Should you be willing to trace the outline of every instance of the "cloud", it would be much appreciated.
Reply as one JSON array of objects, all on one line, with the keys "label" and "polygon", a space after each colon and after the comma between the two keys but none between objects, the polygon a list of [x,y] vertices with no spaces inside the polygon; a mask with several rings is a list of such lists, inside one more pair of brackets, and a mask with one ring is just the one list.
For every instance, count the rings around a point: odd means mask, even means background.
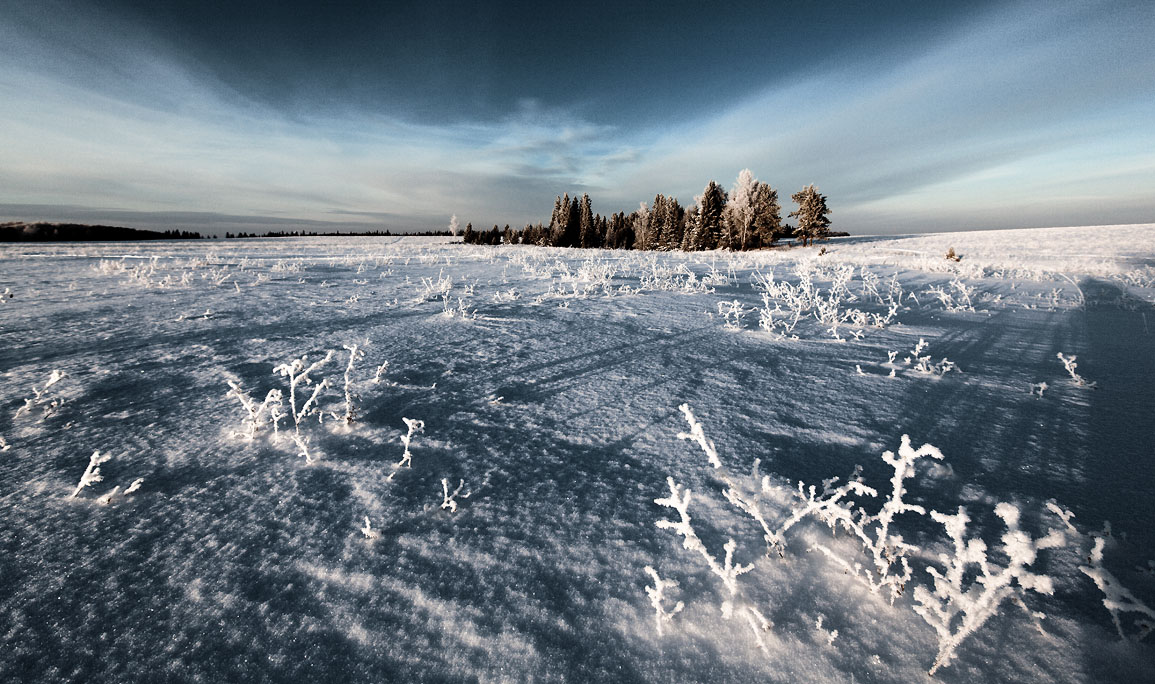
[{"label": "cloud", "polygon": [[0,7],[0,101],[5,102],[5,125],[0,128],[0,203],[138,212],[153,219],[181,221],[220,215],[285,221],[363,222],[439,229],[452,212],[478,225],[544,220],[557,193],[589,191],[601,213],[631,208],[660,191],[689,201],[712,178],[726,185],[747,166],[784,196],[812,181],[829,195],[837,228],[904,230],[936,223],[1030,225],[1051,220],[1057,207],[1100,223],[1155,213],[1155,202],[1143,188],[1155,186],[1151,122],[1155,109],[1142,84],[1155,81],[1155,52],[1148,39],[1155,20],[1127,6],[1024,3],[977,16],[944,39],[918,48],[916,35],[905,62],[881,61],[855,53],[789,80],[768,73],[765,90],[742,90],[704,116],[686,120],[673,110],[648,128],[592,122],[575,113],[613,104],[590,102],[574,108],[549,107],[527,96],[502,116],[423,124],[340,103],[312,109],[279,109],[224,84],[206,67],[147,29],[98,10],[34,4]]},{"label": "cloud", "polygon": [[[652,196],[657,179],[665,180],[664,191],[689,198],[711,177],[726,183],[746,166],[777,187],[791,189],[815,181],[830,197],[837,222],[853,231],[861,208],[926,209],[919,216],[936,215],[945,220],[962,220],[982,204],[1004,214],[1000,224],[1036,223],[1053,213],[1024,210],[1022,192],[992,192],[979,181],[984,172],[998,170],[1007,188],[1032,188],[1046,198],[1046,185],[1064,180],[1088,186],[1083,191],[1123,199],[1130,190],[1103,173],[1114,166],[1134,169],[1149,186],[1155,183],[1150,171],[1154,146],[1138,142],[1150,140],[1150,121],[1155,120],[1155,101],[1142,97],[1137,84],[1155,81],[1155,55],[1142,22],[1120,29],[1125,18],[1096,6],[1056,6],[1032,3],[1002,9],[975,19],[944,42],[926,47],[920,55],[891,68],[873,71],[855,63],[813,73],[748,98],[713,115],[669,130],[639,155],[644,160],[621,174],[616,183],[629,196]],[[1155,198],[1140,204],[1155,214]],[[1102,151],[1097,158],[1084,154],[1095,147]],[[901,228],[918,228],[910,219]],[[1078,156],[1080,164],[1063,163]]]}]

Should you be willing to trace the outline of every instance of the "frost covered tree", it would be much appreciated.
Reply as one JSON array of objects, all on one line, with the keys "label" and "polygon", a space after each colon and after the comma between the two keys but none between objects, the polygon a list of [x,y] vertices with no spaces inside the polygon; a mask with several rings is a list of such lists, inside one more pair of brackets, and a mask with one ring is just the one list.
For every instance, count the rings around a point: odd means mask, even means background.
[{"label": "frost covered tree", "polygon": [[755,247],[771,245],[786,233],[781,220],[781,207],[778,200],[778,192],[765,183],[758,183],[753,190],[753,221],[750,229]]},{"label": "frost covered tree", "polygon": [[724,221],[723,216],[727,199],[726,192],[714,181],[710,181],[697,199],[697,217],[691,233],[685,242],[688,251],[712,250],[719,246]]},{"label": "frost covered tree", "polygon": [[725,216],[725,222],[721,247],[742,251],[773,243],[781,233],[780,207],[777,197],[777,192],[764,183],[757,180],[749,169],[745,169],[739,175],[727,202]]},{"label": "frost covered tree", "polygon": [[451,216],[450,222],[448,227],[452,237],[456,237],[458,233],[459,227],[458,219],[455,214]]},{"label": "frost covered tree", "polygon": [[829,232],[830,221],[827,217],[831,212],[826,205],[826,197],[818,192],[812,183],[792,196],[792,200],[798,204],[798,209],[790,213],[788,217],[798,217],[798,223],[795,233],[804,246],[810,244],[816,240],[827,239]]},{"label": "frost covered tree", "polygon": [[633,248],[637,250],[651,249],[651,239],[648,230],[650,210],[644,202],[639,202],[639,209],[632,214],[633,220],[632,224],[634,235],[634,239]]},{"label": "frost covered tree", "polygon": [[583,194],[579,204],[579,235],[578,242],[581,248],[590,248],[600,246],[597,237],[597,228],[592,210],[591,201],[588,194]]}]

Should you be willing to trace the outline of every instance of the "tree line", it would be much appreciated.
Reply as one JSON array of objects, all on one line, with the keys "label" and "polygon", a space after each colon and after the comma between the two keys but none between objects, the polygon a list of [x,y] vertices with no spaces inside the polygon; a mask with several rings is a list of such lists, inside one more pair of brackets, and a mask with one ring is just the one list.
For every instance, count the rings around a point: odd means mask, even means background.
[{"label": "tree line", "polygon": [[453,234],[448,230],[394,233],[388,230],[375,230],[371,231],[351,232],[268,231],[262,234],[242,232],[236,233],[226,232],[225,239],[231,239],[298,237],[391,237],[410,236],[443,237],[451,236]]},{"label": "tree line", "polygon": [[91,241],[183,240],[199,239],[203,237],[200,233],[180,230],[153,231],[116,226],[63,223],[37,222],[0,222],[0,242],[56,242]]},{"label": "tree line", "polygon": [[787,216],[798,220],[796,227],[782,222],[777,190],[760,181],[748,170],[743,170],[729,193],[714,181],[710,181],[688,209],[681,206],[676,198],[658,194],[648,207],[643,201],[632,213],[619,212],[607,217],[593,212],[589,194],[571,199],[568,193],[556,198],[549,224],[527,224],[523,229],[499,228],[477,231],[468,223],[462,237],[466,244],[525,244],[560,247],[684,251],[721,249],[743,251],[771,246],[781,239],[791,237],[805,245],[832,236],[826,198],[811,184],[790,197],[799,207]]}]

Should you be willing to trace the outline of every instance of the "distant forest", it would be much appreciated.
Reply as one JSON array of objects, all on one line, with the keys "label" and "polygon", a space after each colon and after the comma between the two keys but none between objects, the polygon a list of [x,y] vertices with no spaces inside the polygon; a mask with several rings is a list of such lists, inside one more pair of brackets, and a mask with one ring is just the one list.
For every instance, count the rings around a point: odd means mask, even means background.
[{"label": "distant forest", "polygon": [[693,251],[719,249],[743,251],[771,246],[782,238],[792,238],[804,244],[847,233],[831,233],[826,198],[811,184],[790,197],[799,207],[788,216],[798,218],[796,227],[783,223],[777,191],[754,178],[750,170],[743,170],[729,194],[714,181],[710,181],[690,209],[683,208],[676,198],[657,194],[649,207],[644,202],[632,213],[619,212],[607,217],[593,213],[589,194],[571,199],[568,193],[557,198],[549,224],[530,224],[519,230],[494,225],[492,229],[477,231],[468,223],[463,235],[466,244],[518,244],[586,248]]},{"label": "distant forest", "polygon": [[225,239],[266,238],[291,237],[394,237],[411,236],[434,237],[447,237],[453,234],[448,230],[417,232],[395,233],[387,230],[383,231],[347,232],[330,232],[326,233],[293,231],[289,232],[267,232],[262,234],[241,232],[235,234],[226,232]]},{"label": "distant forest", "polygon": [[34,223],[16,222],[0,223],[0,242],[112,241],[170,240],[177,239],[202,239],[202,234],[195,232],[172,230],[160,232],[112,226],[38,222]]}]

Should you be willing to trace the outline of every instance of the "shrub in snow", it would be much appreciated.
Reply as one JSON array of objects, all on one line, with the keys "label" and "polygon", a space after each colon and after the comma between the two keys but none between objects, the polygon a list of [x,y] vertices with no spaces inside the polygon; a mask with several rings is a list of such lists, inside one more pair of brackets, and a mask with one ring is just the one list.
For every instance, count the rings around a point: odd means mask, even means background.
[{"label": "shrub in snow", "polygon": [[380,532],[376,530],[372,529],[370,520],[368,516],[364,516],[365,524],[360,530],[367,539],[373,540],[380,537]]},{"label": "shrub in snow", "polygon": [[816,621],[815,627],[817,632],[825,639],[828,645],[832,645],[838,634],[838,630],[827,630],[823,628],[824,616],[819,615]]},{"label": "shrub in snow", "polygon": [[717,307],[719,316],[723,317],[725,328],[732,330],[740,330],[742,317],[744,312],[741,302],[736,299],[730,302],[718,302]]},{"label": "shrub in snow", "polygon": [[389,363],[388,361],[384,361],[381,365],[377,367],[373,380],[373,384],[379,384],[382,378],[388,367]]},{"label": "shrub in snow", "polygon": [[651,604],[655,610],[655,625],[658,636],[664,636],[664,625],[672,621],[674,616],[683,610],[685,604],[680,601],[669,611],[665,610],[663,603],[665,590],[678,587],[678,582],[671,580],[663,580],[652,567],[647,566],[643,569],[654,580],[654,586],[646,586],[645,591],[650,598]]},{"label": "shrub in snow", "polygon": [[743,598],[737,584],[737,577],[753,570],[753,565],[735,565],[732,558],[738,545],[731,537],[723,547],[726,556],[721,563],[706,548],[692,527],[688,509],[691,498],[691,490],[681,488],[672,477],[667,477],[667,483],[670,488],[670,496],[654,500],[659,505],[672,508],[679,513],[679,521],[657,520],[656,526],[663,529],[671,529],[683,537],[683,548],[697,552],[705,561],[711,572],[721,580],[729,595],[721,607],[723,616],[728,619],[738,617],[746,622],[763,652],[769,657],[769,649],[762,634],[771,628],[770,622],[749,602]]},{"label": "shrub in snow", "polygon": [[1086,379],[1079,375],[1075,370],[1077,366],[1075,354],[1068,357],[1061,352],[1057,352],[1057,356],[1063,364],[1065,369],[1069,374],[1072,380],[1076,385],[1081,386],[1093,387],[1095,383],[1086,381]]},{"label": "shrub in snow", "polygon": [[351,392],[351,375],[353,368],[355,362],[364,357],[364,352],[358,348],[357,343],[351,346],[345,345],[342,347],[350,353],[348,364],[344,373],[344,393],[346,410],[343,418],[347,424],[353,422],[355,415],[355,409],[353,405],[353,396]]},{"label": "shrub in snow", "polygon": [[31,414],[32,410],[38,407],[43,407],[42,420],[47,419],[57,411],[64,403],[63,399],[58,397],[51,399],[44,396],[47,390],[58,383],[67,374],[59,370],[53,370],[44,385],[39,388],[33,387],[33,398],[25,398],[25,404],[17,410],[13,417],[15,419],[25,412]]},{"label": "shrub in snow", "polygon": [[[403,467],[411,467],[412,459],[412,455],[410,449],[411,442],[414,435],[424,431],[425,421],[403,417],[402,419],[408,428],[408,432],[400,438],[405,447],[402,459],[397,463],[393,465],[395,469]],[[395,473],[390,475],[388,479],[391,479]]]},{"label": "shrub in snow", "polygon": [[103,455],[103,457],[98,450],[91,455],[89,463],[78,484],[75,490],[69,498],[74,498],[78,496],[83,488],[103,480],[99,466],[111,459],[111,455]]},{"label": "shrub in snow", "polygon": [[308,449],[309,439],[301,435],[300,426],[302,420],[315,410],[317,397],[328,385],[328,378],[317,384],[308,400],[298,410],[296,395],[297,386],[302,383],[309,385],[313,383],[310,374],[329,361],[333,355],[333,351],[328,351],[324,359],[307,366],[307,356],[274,367],[273,373],[281,375],[289,380],[290,396],[289,404],[294,420],[294,433],[292,438],[307,463],[312,463],[313,459]]},{"label": "shrub in snow", "polygon": [[1079,570],[1092,579],[1104,596],[1103,604],[1110,613],[1115,628],[1121,639],[1127,639],[1120,616],[1122,614],[1129,613],[1145,616],[1151,620],[1137,619],[1134,624],[1138,631],[1134,637],[1134,641],[1141,641],[1155,629],[1155,611],[1134,596],[1126,587],[1122,586],[1113,574],[1103,567],[1103,552],[1109,530],[1109,526],[1103,533],[1094,535],[1094,542],[1088,559],[1089,565],[1080,566]]},{"label": "shrub in snow", "polygon": [[270,420],[276,429],[276,422],[279,417],[277,410],[283,402],[283,396],[280,390],[270,390],[262,403],[258,405],[243,389],[237,382],[227,380],[230,389],[227,396],[235,396],[241,403],[247,414],[244,422],[247,427],[246,437],[250,442],[254,439],[263,421],[263,417],[267,411],[270,415]]},{"label": "shrub in snow", "polygon": [[458,505],[456,497],[460,495],[462,499],[470,497],[471,492],[460,494],[464,486],[464,479],[460,480],[458,485],[451,494],[449,491],[447,478],[443,478],[441,482],[443,490],[443,500],[440,506],[441,510],[449,510],[450,513],[455,513],[457,509]]},{"label": "shrub in snow", "polygon": [[[903,434],[898,454],[887,450],[881,457],[894,471],[891,480],[891,492],[877,514],[867,514],[865,510],[835,503],[815,507],[814,512],[833,529],[839,526],[856,536],[870,559],[874,569],[865,568],[858,562],[850,562],[840,557],[831,548],[818,544],[814,547],[844,567],[846,571],[861,579],[875,592],[885,589],[892,604],[903,592],[911,577],[908,555],[918,548],[904,542],[902,536],[893,532],[891,527],[897,515],[905,513],[927,514],[923,507],[902,501],[906,493],[904,482],[915,474],[914,464],[919,458],[928,457],[938,460],[944,459],[942,453],[934,446],[926,443],[916,450],[911,447],[909,436]],[[856,474],[846,486],[846,492],[877,497],[877,491],[862,484]],[[810,500],[806,502],[806,508],[814,507],[812,491]]]},{"label": "shrub in snow", "polygon": [[[988,558],[986,544],[978,538],[966,539],[966,527],[969,521],[965,508],[960,506],[957,514],[950,515],[932,511],[931,517],[943,525],[954,546],[954,555],[940,554],[943,572],[933,566],[927,569],[934,582],[933,591],[919,585],[914,589],[915,611],[935,629],[939,639],[939,652],[929,672],[932,676],[940,667],[950,664],[962,642],[996,613],[1003,600],[1012,599],[1026,610],[1022,597],[1026,590],[1047,594],[1053,594],[1052,578],[1030,572],[1027,567],[1034,563],[1040,550],[1065,545],[1065,535],[1056,529],[1041,539],[1033,539],[1019,528],[1019,510],[1011,504],[999,503],[994,510],[1008,528],[1002,537],[1002,555],[1007,558],[1007,566],[1000,567]],[[1040,615],[1028,612],[1034,618]]]}]

